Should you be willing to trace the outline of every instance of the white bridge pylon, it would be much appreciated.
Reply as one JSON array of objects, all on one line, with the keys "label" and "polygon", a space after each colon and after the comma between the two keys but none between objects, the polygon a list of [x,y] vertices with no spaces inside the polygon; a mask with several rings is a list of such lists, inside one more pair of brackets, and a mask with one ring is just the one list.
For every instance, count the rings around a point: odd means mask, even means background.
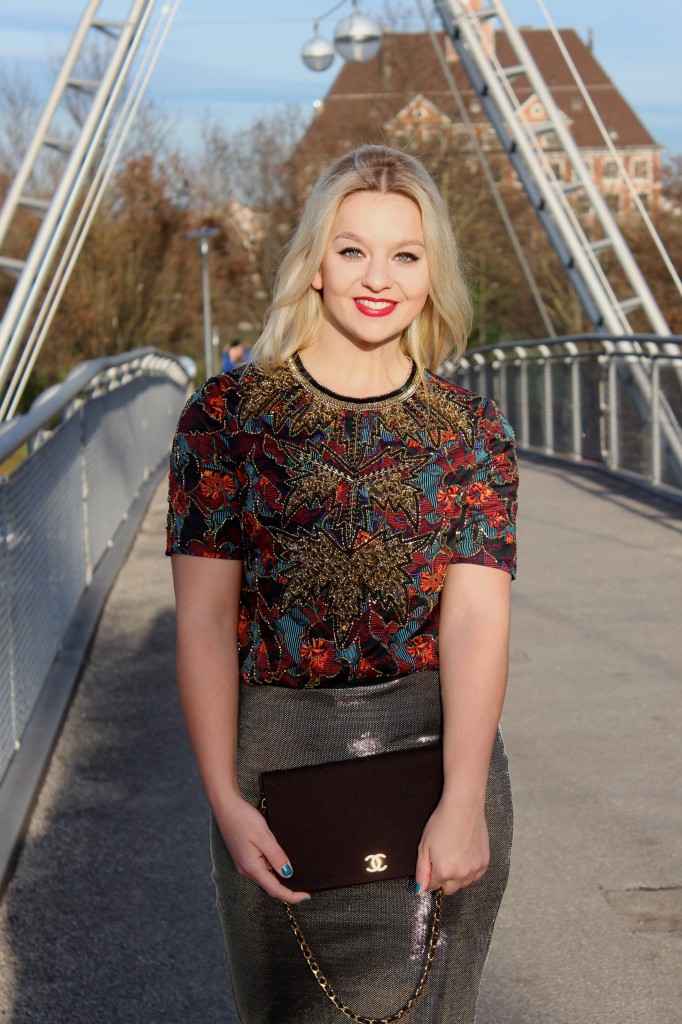
[{"label": "white bridge pylon", "polygon": [[[582,157],[569,129],[521,34],[513,22],[502,0],[489,0],[483,4],[469,0],[435,0],[434,7],[503,149],[511,162],[588,318],[595,329],[617,335],[634,333],[628,319],[628,312],[641,307],[649,322],[652,333],[663,336],[672,333],[632,253]],[[520,102],[513,89],[513,81],[524,75],[545,110],[547,120],[541,131],[554,133],[557,147],[571,169],[571,181],[560,181],[541,143],[540,135],[530,122],[520,115]],[[608,249],[612,250],[633,292],[627,296],[617,296],[599,261],[600,254]],[[514,55],[514,63],[503,68],[489,42],[485,24],[493,19],[499,21]],[[568,196],[580,190],[586,203],[586,214],[600,225],[603,235],[594,242],[589,241]]]},{"label": "white bridge pylon", "polygon": [[[46,331],[39,332],[40,319],[50,322],[56,308],[46,308],[56,292],[53,266],[64,242],[67,250],[76,243],[72,219],[98,161],[100,174],[107,129],[119,114],[124,86],[158,0],[131,0],[126,17],[118,21],[106,17],[106,0],[91,0],[87,4],[62,64],[31,143],[0,211],[0,268],[17,279],[0,324],[0,397],[9,379],[10,383],[0,405],[0,421],[12,415],[21,393],[16,386],[19,378],[23,389]],[[43,217],[26,258],[20,259],[5,251],[8,233],[17,214],[23,208]],[[57,151],[65,156],[63,170],[50,197],[31,195],[27,190],[35,180],[38,163],[46,150]],[[95,80],[80,78],[77,71],[96,33],[108,37],[111,43],[100,78]],[[90,98],[90,107],[74,138],[60,138],[64,109],[69,92],[77,92]],[[179,0],[162,5],[162,15],[174,14]],[[47,287],[47,296],[27,339],[41,296]],[[68,279],[68,274],[57,293],[57,304]],[[84,217],[76,221],[80,231]],[[93,203],[100,198],[92,191]],[[11,373],[18,356],[19,363]],[[74,261],[68,267],[69,275]]]},{"label": "white bridge pylon", "polygon": [[[648,319],[652,333],[661,337],[663,351],[679,356],[679,345],[664,342],[672,333],[628,245],[586,165],[558,107],[523,38],[506,10],[503,0],[434,0],[434,5],[473,88],[538,217],[591,324],[598,333],[633,336],[633,341],[617,341],[612,348],[635,357],[627,367],[619,366],[640,415],[645,418],[651,405],[651,380],[639,357],[642,352],[627,314],[639,308]],[[559,181],[534,127],[522,114],[512,82],[523,74],[545,109],[547,122],[542,131],[553,131],[557,145],[571,168],[571,181]],[[676,476],[682,475],[682,430],[669,401],[662,393],[659,408],[660,424]],[[633,293],[618,297],[599,260],[600,253],[611,249]],[[514,54],[514,63],[503,68],[491,45],[486,23],[498,19]],[[591,243],[569,200],[569,194],[582,190],[588,216],[601,227],[602,236]]]}]

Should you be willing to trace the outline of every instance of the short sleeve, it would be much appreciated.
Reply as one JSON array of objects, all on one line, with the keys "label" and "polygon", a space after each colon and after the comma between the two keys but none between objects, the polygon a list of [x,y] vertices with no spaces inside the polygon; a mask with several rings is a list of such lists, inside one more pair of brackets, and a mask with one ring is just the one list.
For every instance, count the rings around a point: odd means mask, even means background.
[{"label": "short sleeve", "polygon": [[168,496],[166,555],[180,553],[213,558],[242,559],[241,498],[243,489],[239,461],[236,457],[236,424],[228,409],[229,394],[225,391],[224,378],[211,378],[189,398],[180,416],[171,448]]},{"label": "short sleeve", "polygon": [[460,515],[453,523],[454,533],[452,562],[476,564],[501,568],[516,578],[516,529],[518,470],[514,432],[505,417],[501,415],[492,401],[488,401],[482,409],[474,451],[474,460],[469,470],[460,503]]}]

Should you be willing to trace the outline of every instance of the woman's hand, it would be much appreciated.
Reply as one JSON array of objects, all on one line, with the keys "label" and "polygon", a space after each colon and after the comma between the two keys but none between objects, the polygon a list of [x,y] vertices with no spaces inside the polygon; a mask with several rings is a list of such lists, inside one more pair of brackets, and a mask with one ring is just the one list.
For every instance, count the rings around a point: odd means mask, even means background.
[{"label": "woman's hand", "polygon": [[215,816],[222,834],[239,874],[254,881],[269,895],[290,904],[297,904],[310,897],[308,893],[291,891],[278,881],[277,876],[290,877],[293,869],[286,854],[269,828],[265,819],[259,811],[241,797],[236,797]]},{"label": "woman's hand", "polygon": [[490,859],[489,837],[483,807],[479,801],[474,805],[466,801],[446,804],[439,803],[425,826],[419,847],[415,879],[418,892],[438,889],[442,886],[445,894],[450,895],[480,879],[487,869]]}]

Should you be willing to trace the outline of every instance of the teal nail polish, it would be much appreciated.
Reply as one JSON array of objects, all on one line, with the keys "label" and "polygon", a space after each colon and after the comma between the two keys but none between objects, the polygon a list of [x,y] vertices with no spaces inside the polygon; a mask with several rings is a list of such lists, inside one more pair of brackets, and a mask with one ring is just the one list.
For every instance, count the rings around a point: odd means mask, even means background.
[{"label": "teal nail polish", "polygon": [[282,876],[288,878],[292,876],[293,872],[291,865],[287,863],[281,868],[281,872]]},{"label": "teal nail polish", "polygon": [[303,903],[309,902],[311,901],[311,897],[307,897],[300,901]]},{"label": "teal nail polish", "polygon": [[415,894],[419,894],[421,889],[421,883],[415,883],[415,890],[414,888]]}]

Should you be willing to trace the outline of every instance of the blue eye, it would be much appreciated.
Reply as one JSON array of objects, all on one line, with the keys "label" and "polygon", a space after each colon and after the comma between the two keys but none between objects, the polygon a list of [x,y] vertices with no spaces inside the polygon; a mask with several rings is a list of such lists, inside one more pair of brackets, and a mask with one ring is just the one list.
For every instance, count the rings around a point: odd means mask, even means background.
[{"label": "blue eye", "polygon": [[419,258],[416,254],[406,251],[405,252],[401,252],[396,255],[396,259],[400,262],[405,263],[413,263],[417,262]]},{"label": "blue eye", "polygon": [[358,259],[362,257],[361,251],[356,247],[346,247],[340,251],[340,255],[345,256],[351,259]]}]

